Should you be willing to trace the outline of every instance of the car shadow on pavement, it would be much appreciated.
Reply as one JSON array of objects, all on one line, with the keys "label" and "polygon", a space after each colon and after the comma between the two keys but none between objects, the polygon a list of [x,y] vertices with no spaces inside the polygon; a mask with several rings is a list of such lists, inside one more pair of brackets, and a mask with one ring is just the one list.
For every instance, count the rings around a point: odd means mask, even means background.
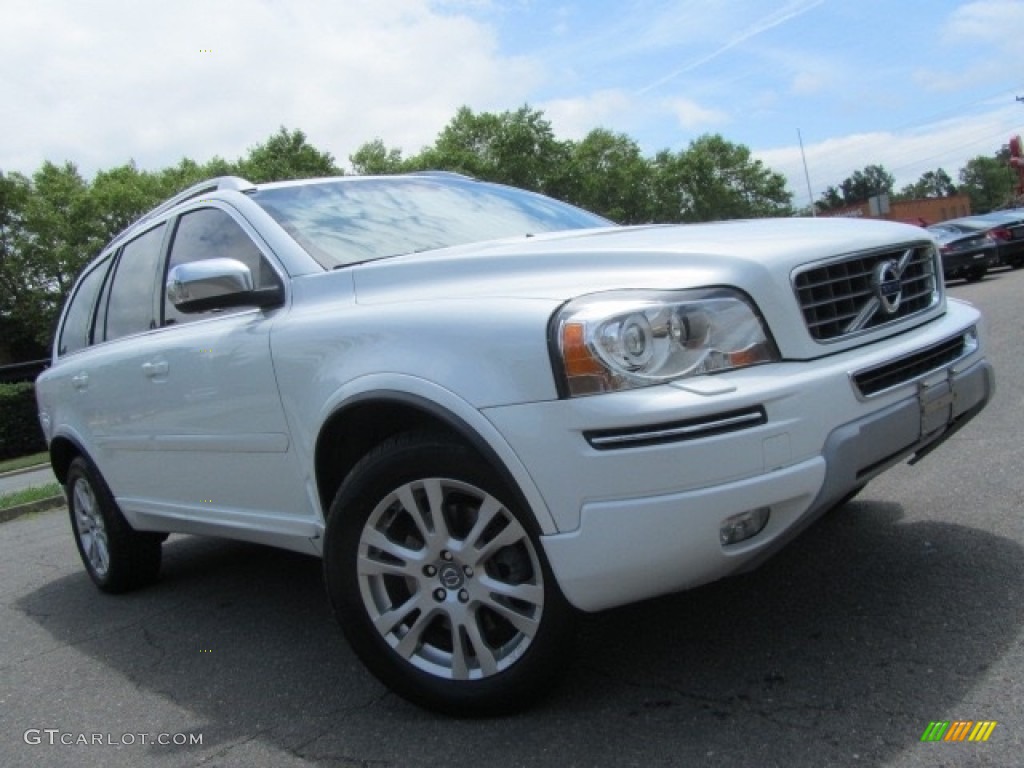
[{"label": "car shadow on pavement", "polygon": [[[361,666],[335,626],[322,586],[320,564],[315,558],[233,542],[174,537],[166,543],[163,579],[150,589],[117,598],[97,594],[83,573],[60,578],[22,597],[15,605],[59,641],[73,646],[163,704],[170,702],[204,733],[204,750],[226,754],[237,745],[259,742],[276,757],[265,764],[296,764],[433,765],[747,765],[772,766],[877,765],[909,750],[942,748],[919,740],[931,720],[1000,719],[1000,712],[968,706],[964,701],[1015,641],[1024,621],[1017,588],[1024,576],[1024,553],[1015,542],[967,526],[903,520],[899,505],[861,500],[831,513],[759,570],[686,593],[583,618],[575,660],[551,696],[532,711],[499,720],[449,720],[415,708],[385,691]],[[994,743],[959,747],[999,749]]]}]

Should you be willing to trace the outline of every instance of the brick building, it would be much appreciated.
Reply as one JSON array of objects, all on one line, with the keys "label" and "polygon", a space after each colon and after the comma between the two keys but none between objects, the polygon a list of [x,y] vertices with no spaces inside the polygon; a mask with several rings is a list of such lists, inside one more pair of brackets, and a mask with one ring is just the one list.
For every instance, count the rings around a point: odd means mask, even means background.
[{"label": "brick building", "polygon": [[895,201],[879,204],[878,198],[859,204],[818,214],[827,217],[874,218],[924,225],[934,224],[948,219],[971,215],[970,198],[961,194],[942,198],[928,198],[904,201]]}]

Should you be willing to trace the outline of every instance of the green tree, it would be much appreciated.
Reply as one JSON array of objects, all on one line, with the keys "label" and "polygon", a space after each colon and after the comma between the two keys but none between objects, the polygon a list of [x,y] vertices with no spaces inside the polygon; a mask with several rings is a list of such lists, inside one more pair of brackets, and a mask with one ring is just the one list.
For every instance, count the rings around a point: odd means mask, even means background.
[{"label": "green tree", "polygon": [[343,175],[343,170],[338,167],[330,153],[316,149],[307,140],[306,136],[301,130],[289,131],[283,126],[265,142],[249,149],[248,154],[236,164],[238,174],[255,183],[292,179]]},{"label": "green tree", "polygon": [[86,183],[72,162],[60,166],[46,162],[32,177],[31,190],[23,206],[20,231],[13,243],[12,263],[18,274],[14,313],[19,322],[39,343],[48,345],[56,316],[79,271],[103,244],[106,233],[99,209]]},{"label": "green tree", "polygon": [[962,191],[970,197],[972,212],[983,213],[1003,207],[1013,200],[1015,187],[1017,179],[1006,159],[1001,159],[998,154],[994,156],[978,156],[971,159],[959,173]]},{"label": "green tree", "polygon": [[379,137],[360,146],[349,158],[354,172],[359,175],[385,175],[399,173],[406,169],[402,156],[402,151],[397,148],[387,148]]},{"label": "green tree", "polygon": [[868,201],[873,196],[884,194],[893,195],[895,177],[880,165],[869,165],[861,170],[857,170],[849,177],[842,181],[838,188],[831,186],[826,189],[822,196],[815,204],[818,210],[823,212],[861,204]]},{"label": "green tree", "polygon": [[840,189],[845,203],[849,205],[865,202],[873,196],[884,194],[892,194],[896,178],[881,165],[868,165],[862,170],[857,170],[840,184]]},{"label": "green tree", "polygon": [[567,201],[600,214],[618,223],[629,224],[648,222],[651,217],[652,166],[643,156],[637,143],[625,134],[617,134],[601,128],[592,130],[581,142],[567,143],[568,153],[567,161],[544,182],[547,191]]},{"label": "green tree", "polygon": [[825,212],[842,208],[846,205],[841,192],[837,187],[831,185],[826,188],[821,197],[815,204],[816,209],[820,212]]},{"label": "green tree", "polygon": [[0,282],[0,287],[4,288],[0,296],[0,301],[8,300],[17,290],[14,261],[18,255],[17,244],[23,237],[24,212],[31,192],[31,181],[19,173],[5,174],[0,170]]},{"label": "green tree", "polygon": [[27,300],[25,265],[21,257],[20,248],[26,237],[24,226],[25,211],[32,191],[30,180],[21,174],[0,172],[0,364],[9,362],[39,358],[45,354],[44,347],[35,338],[35,327],[25,322],[24,312],[31,307]]},{"label": "green tree", "polygon": [[898,196],[907,200],[929,198],[941,198],[957,194],[957,186],[944,169],[939,168],[933,171],[928,171],[923,174],[918,181],[912,184],[905,185]]},{"label": "green tree", "polygon": [[407,169],[433,169],[460,172],[479,179],[504,183],[535,191],[545,191],[551,180],[559,176],[558,168],[565,163],[568,147],[555,139],[550,124],[540,111],[524,106],[513,112],[475,114],[465,105],[441,132],[434,144],[409,160]]},{"label": "green tree", "polygon": [[753,159],[747,147],[729,142],[719,135],[705,135],[692,142],[687,149],[675,154],[667,150],[660,151],[653,160],[654,188],[652,205],[653,219],[662,222],[693,222],[792,215],[792,194],[787,190],[784,176],[767,168],[760,160]]},{"label": "green tree", "polygon": [[176,190],[169,187],[161,175],[138,170],[133,161],[125,165],[98,172],[90,185],[90,192],[97,210],[99,222],[102,226],[104,241],[108,240],[127,227],[143,213],[154,207]]},{"label": "green tree", "polygon": [[216,156],[202,165],[189,158],[183,158],[177,165],[164,168],[156,174],[158,178],[158,185],[161,191],[161,201],[195,184],[215,177],[237,175],[241,174],[237,163],[230,163],[222,158]]}]

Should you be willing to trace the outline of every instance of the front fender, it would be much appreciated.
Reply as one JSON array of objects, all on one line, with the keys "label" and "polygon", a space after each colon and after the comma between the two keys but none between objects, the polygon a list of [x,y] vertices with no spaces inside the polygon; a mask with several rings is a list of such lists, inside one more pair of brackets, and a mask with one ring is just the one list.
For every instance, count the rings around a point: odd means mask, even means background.
[{"label": "front fender", "polygon": [[[309,451],[308,466],[314,466],[317,441],[322,427],[343,411],[370,403],[393,404],[414,408],[444,423],[485,457],[521,495],[523,501],[533,513],[542,534],[550,534],[557,531],[553,518],[544,499],[524,464],[499,431],[479,410],[453,392],[433,382],[407,374],[382,373],[363,376],[346,383],[336,391],[314,412],[296,414],[297,420],[307,424],[315,424],[318,428],[308,430],[308,439],[302,440],[303,449]],[[291,405],[301,411],[303,406],[296,401]]]}]

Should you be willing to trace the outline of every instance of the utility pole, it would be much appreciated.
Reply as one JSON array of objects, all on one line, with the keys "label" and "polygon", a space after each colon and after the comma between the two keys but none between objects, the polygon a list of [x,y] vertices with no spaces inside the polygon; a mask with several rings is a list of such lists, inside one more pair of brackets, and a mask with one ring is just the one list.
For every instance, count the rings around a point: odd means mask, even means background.
[{"label": "utility pole", "polygon": [[816,218],[816,208],[813,196],[804,147],[801,133],[799,127],[797,131],[803,165],[810,203],[811,216]]}]

